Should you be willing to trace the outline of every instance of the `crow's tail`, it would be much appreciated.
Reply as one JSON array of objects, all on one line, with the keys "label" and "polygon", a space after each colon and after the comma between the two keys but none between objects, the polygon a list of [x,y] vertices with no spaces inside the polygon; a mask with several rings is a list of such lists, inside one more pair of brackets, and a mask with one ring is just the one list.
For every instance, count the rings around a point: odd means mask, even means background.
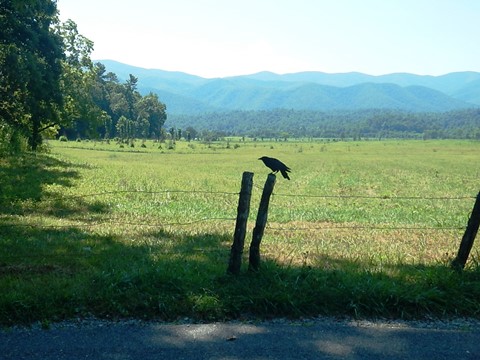
[{"label": "crow's tail", "polygon": [[282,174],[284,178],[290,180],[290,179],[287,173],[288,169],[287,171],[283,170],[281,170],[281,174]]}]

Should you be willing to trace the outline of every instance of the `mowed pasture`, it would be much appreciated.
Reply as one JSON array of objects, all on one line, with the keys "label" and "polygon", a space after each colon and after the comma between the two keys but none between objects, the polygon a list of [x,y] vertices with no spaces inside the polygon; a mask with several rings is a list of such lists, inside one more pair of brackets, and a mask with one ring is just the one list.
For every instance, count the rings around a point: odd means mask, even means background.
[{"label": "mowed pasture", "polygon": [[[262,142],[233,138],[227,141],[208,143],[179,141],[173,146],[147,141],[144,147],[92,141],[74,142],[50,141],[50,154],[28,155],[0,160],[0,323],[6,325],[39,321],[47,326],[51,321],[92,316],[114,319],[131,318],[174,320],[187,317],[199,320],[283,316],[292,317],[326,315],[368,317],[412,318],[480,315],[480,294],[479,239],[475,244],[465,270],[457,273],[449,267],[455,256],[480,186],[479,142],[461,141],[300,141]],[[278,158],[292,168],[291,182],[278,176],[270,205],[268,221],[261,247],[262,263],[259,273],[247,272],[248,250],[262,189],[269,171],[258,158],[264,155]],[[255,173],[243,269],[239,277],[226,274],[233,234],[241,180],[244,170]]]}]

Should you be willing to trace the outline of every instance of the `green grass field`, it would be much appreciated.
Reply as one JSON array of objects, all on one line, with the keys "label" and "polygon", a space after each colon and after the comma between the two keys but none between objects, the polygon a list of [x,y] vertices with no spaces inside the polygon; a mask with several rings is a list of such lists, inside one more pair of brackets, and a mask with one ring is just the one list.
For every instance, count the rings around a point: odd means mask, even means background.
[{"label": "green grass field", "polygon": [[[295,317],[322,315],[401,318],[480,316],[480,292],[479,239],[475,243],[465,271],[457,272],[450,269],[480,186],[479,142],[455,141],[253,142],[232,139],[210,144],[178,141],[173,150],[166,144],[136,142],[135,147],[97,142],[50,142],[51,153],[44,155],[26,154],[16,158],[0,159],[0,324],[7,325],[40,321],[44,324],[70,318],[93,316],[111,319],[128,318],[171,320],[187,317],[199,320],[218,320],[249,317],[265,318],[279,316]],[[261,247],[262,267],[258,273],[247,272],[248,248],[263,186],[269,171],[258,158],[263,155],[277,157],[292,168],[291,182],[278,176],[270,206],[269,217]],[[226,274],[243,171],[255,172],[244,266],[239,277]]]}]

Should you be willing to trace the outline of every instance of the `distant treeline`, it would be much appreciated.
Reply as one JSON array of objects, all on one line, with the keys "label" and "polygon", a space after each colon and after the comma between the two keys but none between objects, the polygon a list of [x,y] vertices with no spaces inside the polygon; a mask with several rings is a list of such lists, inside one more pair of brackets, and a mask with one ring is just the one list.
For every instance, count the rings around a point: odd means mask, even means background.
[{"label": "distant treeline", "polygon": [[235,111],[194,115],[170,115],[165,125],[169,127],[182,128],[193,128],[199,131],[209,130],[228,136],[246,136],[262,138],[310,137],[321,138],[436,138],[475,139],[480,140],[480,109],[459,110],[440,113],[416,113],[397,110],[374,109],[370,110],[334,111],[325,112],[317,111],[276,109],[265,111]]}]

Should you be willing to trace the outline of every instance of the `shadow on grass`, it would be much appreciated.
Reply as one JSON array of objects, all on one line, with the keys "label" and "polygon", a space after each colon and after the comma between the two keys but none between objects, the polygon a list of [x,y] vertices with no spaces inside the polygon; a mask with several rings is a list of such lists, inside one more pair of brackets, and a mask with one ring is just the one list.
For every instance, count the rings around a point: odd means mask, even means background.
[{"label": "shadow on grass", "polygon": [[44,185],[55,184],[66,186],[71,186],[71,180],[78,178],[78,172],[72,169],[72,165],[42,154],[25,154],[17,157],[11,157],[3,160],[0,164],[0,201],[4,204],[8,202],[23,200],[27,200],[40,201],[44,194]]},{"label": "shadow on grass", "polygon": [[[336,258],[324,255],[312,266],[279,264],[273,259],[263,259],[260,272],[248,272],[245,258],[242,273],[238,276],[226,275],[231,239],[231,234],[177,231],[133,229],[124,224],[112,229],[69,226],[56,228],[31,226],[20,216],[9,219],[9,226],[0,226],[0,324],[31,323],[35,321],[55,321],[77,317],[128,318],[175,320],[186,317],[206,321],[251,317],[262,318],[328,315],[366,317],[411,318],[430,316],[480,316],[480,273],[478,269],[458,273],[441,264],[428,266],[396,265],[380,270],[367,261]],[[71,165],[48,157],[35,157],[18,161],[19,171],[14,170],[15,162],[3,164],[0,183],[9,196],[2,195],[2,202],[11,212],[15,212],[16,201],[36,201],[52,195],[44,193],[44,185],[57,183],[68,187],[79,175]],[[33,208],[32,213],[74,218],[80,215],[85,218],[109,211],[103,203],[87,204],[78,199],[74,202],[55,199],[54,206]],[[0,214],[9,214],[4,209]]]},{"label": "shadow on grass", "polygon": [[27,215],[38,214],[64,218],[73,217],[80,212],[93,212],[100,213],[107,212],[107,207],[100,202],[92,203],[87,203],[80,198],[59,198],[57,194],[45,189],[50,185],[56,185],[62,187],[72,187],[73,180],[79,179],[80,175],[76,169],[82,165],[65,162],[44,154],[24,154],[16,157],[12,157],[0,160],[0,214],[17,215]]},{"label": "shadow on grass", "polygon": [[76,317],[93,316],[116,319],[126,317],[173,320],[180,317],[219,318],[225,316],[204,302],[206,294],[213,293],[216,278],[224,272],[223,257],[228,251],[218,245],[226,239],[223,235],[207,234],[200,236],[183,236],[162,231],[148,235],[150,242],[132,243],[128,237],[116,235],[101,235],[94,232],[73,227],[61,228],[36,228],[19,224],[10,228],[0,227],[0,324],[9,325],[20,323],[27,324],[36,321],[56,321]]},{"label": "shadow on grass", "polygon": [[448,316],[479,316],[480,302],[480,273],[476,271],[457,273],[444,266],[398,266],[388,272],[374,271],[367,264],[325,257],[329,268],[301,266],[285,266],[265,258],[259,272],[249,272],[245,262],[240,276],[226,275],[230,235],[216,233],[196,235],[168,232],[163,230],[145,232],[133,243],[127,236],[113,235],[108,236],[72,227],[63,229],[36,229],[28,227],[19,227],[6,233],[1,233],[2,245],[0,252],[0,323],[6,325],[39,321],[57,321],[70,318],[94,316],[107,319],[133,318],[175,321],[186,317],[202,321],[250,318],[266,319],[275,317],[336,316],[399,318],[443,317]]}]

